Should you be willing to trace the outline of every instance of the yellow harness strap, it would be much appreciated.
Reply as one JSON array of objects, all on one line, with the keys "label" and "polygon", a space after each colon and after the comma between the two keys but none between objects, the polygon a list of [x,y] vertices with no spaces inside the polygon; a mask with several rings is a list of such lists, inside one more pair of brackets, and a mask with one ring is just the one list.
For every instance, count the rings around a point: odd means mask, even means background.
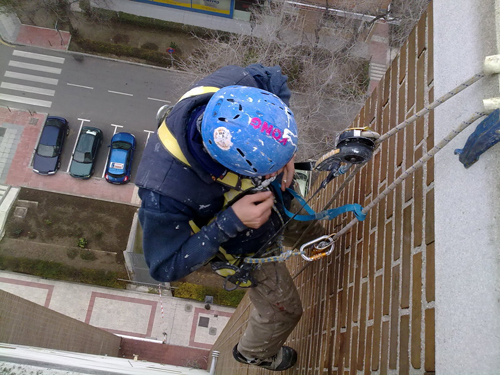
[{"label": "yellow harness strap", "polygon": [[187,92],[180,98],[178,102],[182,101],[184,99],[191,97],[205,94],[210,93],[214,93],[220,90],[222,88],[210,86],[199,86],[192,89]]}]

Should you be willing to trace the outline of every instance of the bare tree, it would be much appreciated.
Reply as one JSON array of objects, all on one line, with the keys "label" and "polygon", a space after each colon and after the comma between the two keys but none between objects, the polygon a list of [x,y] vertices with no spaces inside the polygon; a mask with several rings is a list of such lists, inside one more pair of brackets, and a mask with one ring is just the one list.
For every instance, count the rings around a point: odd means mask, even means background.
[{"label": "bare tree", "polygon": [[391,16],[398,20],[398,24],[391,25],[390,32],[390,43],[392,47],[398,48],[407,40],[410,33],[413,29],[415,25],[420,19],[423,13],[427,8],[431,0],[413,0],[409,1],[405,0],[393,0],[391,4]]},{"label": "bare tree", "polygon": [[252,18],[256,26],[250,35],[223,34],[214,32],[211,38],[204,40],[203,47],[189,58],[185,69],[196,73],[200,76],[208,74],[221,67],[230,64],[246,66],[252,63],[258,63],[268,66],[279,65],[288,76],[291,89],[298,93],[293,96],[291,105],[299,125],[300,137],[298,159],[305,160],[312,158],[332,148],[336,133],[348,126],[352,119],[352,113],[356,113],[365,99],[368,85],[368,60],[356,48],[360,37],[370,25],[363,27],[367,22],[359,19],[343,17],[330,14],[328,6],[322,11],[300,11],[285,0],[280,0],[252,9]]}]

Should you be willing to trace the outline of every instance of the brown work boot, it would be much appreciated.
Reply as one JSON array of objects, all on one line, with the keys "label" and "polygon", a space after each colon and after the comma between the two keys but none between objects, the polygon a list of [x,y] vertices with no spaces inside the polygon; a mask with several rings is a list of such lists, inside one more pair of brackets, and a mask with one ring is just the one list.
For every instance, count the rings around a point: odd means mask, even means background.
[{"label": "brown work boot", "polygon": [[247,358],[242,355],[237,349],[237,344],[233,349],[233,356],[235,360],[241,363],[249,364],[254,365],[273,371],[283,371],[292,367],[296,363],[297,359],[297,353],[293,348],[286,346],[281,347],[278,353],[271,357],[265,359],[251,358]]}]

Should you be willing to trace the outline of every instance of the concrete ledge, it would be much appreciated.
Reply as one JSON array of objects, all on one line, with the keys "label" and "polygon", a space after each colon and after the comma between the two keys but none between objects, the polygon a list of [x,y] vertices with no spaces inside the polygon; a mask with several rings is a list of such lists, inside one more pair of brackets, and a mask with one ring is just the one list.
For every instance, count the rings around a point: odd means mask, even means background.
[{"label": "concrete ledge", "polygon": [[5,233],[4,227],[9,213],[20,191],[21,188],[11,187],[2,202],[0,206],[0,240],[2,239]]}]

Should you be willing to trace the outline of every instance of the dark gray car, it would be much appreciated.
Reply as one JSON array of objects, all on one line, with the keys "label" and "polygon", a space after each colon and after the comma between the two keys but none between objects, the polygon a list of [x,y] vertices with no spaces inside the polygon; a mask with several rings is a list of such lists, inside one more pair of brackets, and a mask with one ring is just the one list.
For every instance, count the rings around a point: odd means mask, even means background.
[{"label": "dark gray car", "polygon": [[100,129],[92,127],[82,127],[72,159],[69,172],[72,177],[83,179],[89,179],[92,175],[94,171],[95,160],[103,139],[103,134]]}]

